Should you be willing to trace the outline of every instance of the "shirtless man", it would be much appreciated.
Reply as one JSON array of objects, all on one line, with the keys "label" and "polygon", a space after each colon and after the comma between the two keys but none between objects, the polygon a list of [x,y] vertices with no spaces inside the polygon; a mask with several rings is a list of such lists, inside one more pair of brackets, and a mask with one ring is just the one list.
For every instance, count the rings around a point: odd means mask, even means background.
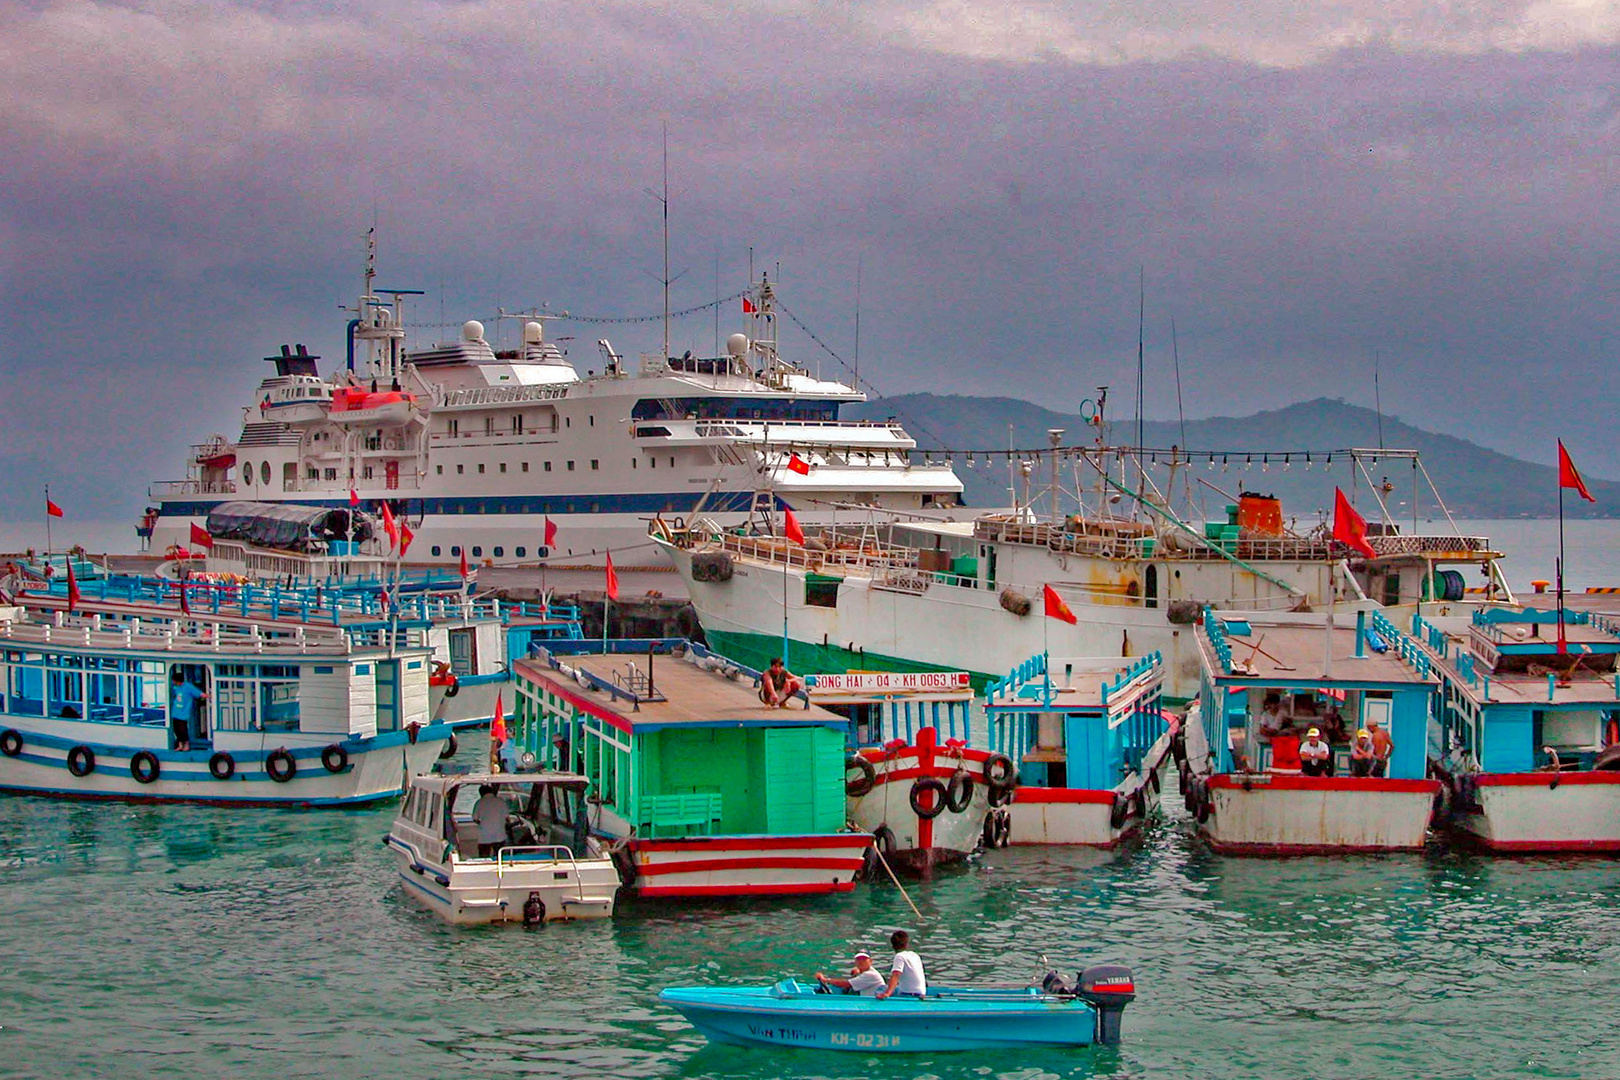
[{"label": "shirtless man", "polygon": [[783,708],[792,697],[803,690],[803,681],[785,668],[783,661],[780,657],[774,657],[766,671],[762,674],[761,697],[766,704],[778,708]]}]

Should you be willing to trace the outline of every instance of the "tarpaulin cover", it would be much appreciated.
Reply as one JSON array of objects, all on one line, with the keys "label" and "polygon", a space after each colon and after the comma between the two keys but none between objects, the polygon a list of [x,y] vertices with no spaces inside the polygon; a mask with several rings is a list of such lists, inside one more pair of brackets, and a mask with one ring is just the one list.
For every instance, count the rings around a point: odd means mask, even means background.
[{"label": "tarpaulin cover", "polygon": [[[206,531],[216,539],[239,540],[259,547],[309,553],[328,541],[350,539],[350,509],[236,501],[219,504],[208,514]],[[355,510],[353,539],[358,543],[370,539],[374,530],[373,518]]]}]

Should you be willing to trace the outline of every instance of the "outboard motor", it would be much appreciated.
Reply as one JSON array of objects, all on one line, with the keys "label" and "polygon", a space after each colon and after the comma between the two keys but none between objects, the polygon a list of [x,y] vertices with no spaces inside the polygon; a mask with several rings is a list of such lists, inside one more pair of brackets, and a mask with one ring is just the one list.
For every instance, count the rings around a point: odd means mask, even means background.
[{"label": "outboard motor", "polygon": [[534,926],[543,922],[545,915],[544,904],[538,892],[531,892],[523,905],[523,925],[528,926]]},{"label": "outboard motor", "polygon": [[1080,973],[1078,992],[1081,997],[1095,1007],[1096,1015],[1096,1042],[1102,1045],[1115,1045],[1119,1044],[1123,1009],[1135,998],[1133,976],[1130,969],[1122,965],[1105,964],[1089,966]]}]

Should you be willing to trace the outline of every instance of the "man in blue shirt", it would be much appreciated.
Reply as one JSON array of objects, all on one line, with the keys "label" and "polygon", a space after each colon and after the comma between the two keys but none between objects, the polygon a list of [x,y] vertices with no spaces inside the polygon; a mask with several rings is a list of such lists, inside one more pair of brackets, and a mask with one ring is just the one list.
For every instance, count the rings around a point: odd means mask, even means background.
[{"label": "man in blue shirt", "polygon": [[176,751],[190,751],[191,723],[198,702],[206,700],[206,693],[194,684],[187,680],[182,669],[176,666],[171,674],[170,717]]}]

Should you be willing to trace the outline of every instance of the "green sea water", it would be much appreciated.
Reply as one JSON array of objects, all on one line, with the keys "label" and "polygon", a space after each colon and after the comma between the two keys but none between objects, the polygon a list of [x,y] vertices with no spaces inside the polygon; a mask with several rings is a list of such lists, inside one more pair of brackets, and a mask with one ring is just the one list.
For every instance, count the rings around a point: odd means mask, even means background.
[{"label": "green sea water", "polygon": [[[401,894],[381,841],[393,810],[306,812],[77,803],[13,797],[0,803],[0,1075],[22,1077],[852,1077],[906,1080],[1074,1077],[1620,1077],[1620,864],[1604,859],[1494,859],[1444,849],[1400,857],[1239,860],[1214,855],[1193,838],[1178,803],[1141,841],[1116,852],[1032,848],[997,851],[911,890],[923,914],[919,922],[892,886],[865,886],[846,898],[720,904],[624,903],[614,921],[539,927],[448,928]],[[1068,1052],[870,1056],[709,1046],[655,997],[663,985],[751,983],[833,967],[901,925],[912,929],[934,979],[1010,979],[1037,973],[1043,953],[1065,971],[1109,959],[1135,968],[1140,999],[1127,1010],[1121,1047]]]}]

